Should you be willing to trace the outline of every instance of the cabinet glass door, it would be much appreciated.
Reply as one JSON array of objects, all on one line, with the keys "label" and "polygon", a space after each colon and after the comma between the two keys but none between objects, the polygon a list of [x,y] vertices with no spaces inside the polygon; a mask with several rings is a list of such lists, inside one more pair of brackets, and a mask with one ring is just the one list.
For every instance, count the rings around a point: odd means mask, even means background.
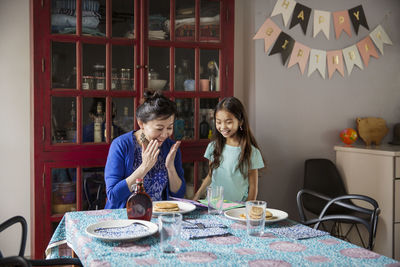
[{"label": "cabinet glass door", "polygon": [[195,17],[195,0],[176,0],[175,3],[175,40],[180,41],[195,41],[195,31],[196,27],[195,22],[196,22]]},{"label": "cabinet glass door", "polygon": [[51,171],[51,210],[52,214],[64,214],[65,212],[77,210],[76,183],[77,179],[76,174],[76,168],[52,168]]},{"label": "cabinet glass door", "polygon": [[169,47],[162,47],[150,46],[148,50],[148,58],[149,66],[148,79],[148,83],[147,87],[154,90],[169,90],[169,83],[170,71],[169,73],[170,65],[170,55],[169,51],[170,51]]},{"label": "cabinet glass door", "polygon": [[177,105],[177,109],[178,113],[175,121],[174,128],[174,140],[186,140],[194,138],[194,102],[192,98],[183,98],[181,99],[174,99]]},{"label": "cabinet glass door", "polygon": [[83,64],[82,87],[83,90],[106,90],[106,45],[91,44],[83,43],[82,60]]},{"label": "cabinet glass door", "polygon": [[219,50],[205,49],[201,49],[200,52],[200,91],[220,91],[219,76],[219,65],[220,67],[219,58]]},{"label": "cabinet glass door", "polygon": [[104,180],[104,167],[92,167],[88,168],[82,168],[82,188],[83,192],[82,197],[82,210],[88,210],[103,209],[106,202],[106,191]]},{"label": "cabinet glass door", "polygon": [[177,67],[175,75],[175,91],[195,91],[195,50],[188,48],[175,48],[175,60]]},{"label": "cabinet glass door", "polygon": [[220,41],[220,2],[212,0],[201,0],[200,13],[200,41],[215,42]]},{"label": "cabinet glass door", "polygon": [[112,60],[111,83],[111,90],[126,90],[130,91],[134,90],[134,47],[132,46],[126,46],[112,45]]},{"label": "cabinet glass door", "polygon": [[76,143],[76,99],[73,97],[51,97],[51,104],[52,108],[51,113],[51,137],[52,143]]},{"label": "cabinet glass door", "polygon": [[199,138],[202,139],[211,139],[215,129],[214,114],[214,109],[218,103],[219,99],[217,98],[201,98],[200,101],[199,118],[200,116],[199,125]]},{"label": "cabinet glass door", "polygon": [[76,89],[76,46],[74,42],[69,43],[63,42],[52,42],[51,47],[51,87],[55,89],[62,89],[66,88],[71,89]]},{"label": "cabinet glass door", "polygon": [[134,5],[135,1],[119,0],[114,0],[111,2],[112,6],[112,37],[119,37],[128,38],[132,39],[135,38],[134,22]]},{"label": "cabinet glass door", "polygon": [[148,40],[170,40],[170,1],[160,0],[149,0],[148,25]]}]

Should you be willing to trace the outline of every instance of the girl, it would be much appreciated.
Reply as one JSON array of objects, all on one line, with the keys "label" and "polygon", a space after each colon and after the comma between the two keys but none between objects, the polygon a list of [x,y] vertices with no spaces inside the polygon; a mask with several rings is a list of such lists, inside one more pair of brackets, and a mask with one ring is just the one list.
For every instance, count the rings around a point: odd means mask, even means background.
[{"label": "girl", "polygon": [[215,108],[214,115],[215,126],[216,130],[213,141],[209,143],[204,156],[209,160],[209,172],[193,199],[197,201],[203,193],[208,185],[220,185],[224,187],[224,199],[232,201],[239,201],[256,200],[258,191],[258,169],[263,168],[264,163],[256,141],[249,127],[247,116],[244,108],[241,102],[235,97],[228,97],[220,101]]}]

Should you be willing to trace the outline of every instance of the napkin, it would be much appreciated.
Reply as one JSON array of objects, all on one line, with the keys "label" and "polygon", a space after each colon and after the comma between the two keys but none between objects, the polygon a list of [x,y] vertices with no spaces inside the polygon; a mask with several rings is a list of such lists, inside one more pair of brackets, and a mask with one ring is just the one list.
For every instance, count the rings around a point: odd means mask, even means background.
[{"label": "napkin", "polygon": [[[208,219],[189,219],[182,222],[182,226],[181,237],[185,239],[196,239],[212,237],[221,236],[231,235],[227,229],[227,226],[221,223],[216,222]],[[203,226],[199,227],[197,224],[201,224]]]},{"label": "napkin", "polygon": [[193,200],[180,198],[174,197],[170,197],[170,199],[183,202],[190,203],[194,205],[198,208],[203,209],[207,209],[208,207],[208,206]]},{"label": "napkin", "polygon": [[97,234],[98,234],[103,237],[111,238],[128,237],[132,237],[141,236],[146,233],[148,232],[148,227],[144,225],[137,223],[133,223],[127,226],[115,227],[111,227],[97,228],[93,231]]},{"label": "napkin", "polygon": [[327,235],[329,235],[329,233],[324,231],[314,229],[304,225],[300,224],[299,224],[294,225],[281,227],[275,227],[267,228],[266,231],[270,232],[276,235],[282,236],[293,239],[305,239]]},{"label": "napkin", "polygon": [[[243,203],[230,201],[228,200],[224,200],[223,207],[223,209],[224,211],[237,208],[244,207],[245,205]],[[202,199],[198,201],[204,205],[208,205],[208,200],[206,199]]]}]

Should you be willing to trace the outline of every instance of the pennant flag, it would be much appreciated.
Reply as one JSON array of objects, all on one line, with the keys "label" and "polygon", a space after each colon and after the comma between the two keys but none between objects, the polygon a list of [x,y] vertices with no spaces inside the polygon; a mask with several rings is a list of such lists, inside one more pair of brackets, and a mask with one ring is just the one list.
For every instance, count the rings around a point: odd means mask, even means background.
[{"label": "pennant flag", "polygon": [[344,66],[342,54],[342,50],[335,50],[331,51],[327,51],[327,59],[328,71],[329,79],[330,79],[335,71],[336,69],[344,78]]},{"label": "pennant flag", "polygon": [[310,76],[317,68],[320,73],[323,79],[325,79],[326,63],[326,51],[314,49],[311,49],[310,54],[309,61],[309,65],[308,76]]},{"label": "pennant flag", "polygon": [[359,26],[361,25],[365,27],[365,28],[369,30],[369,26],[368,26],[366,18],[362,5],[360,5],[348,10],[349,16],[353,25],[353,26],[355,29],[356,34],[358,34]]},{"label": "pennant flag", "polygon": [[281,56],[283,63],[284,66],[286,62],[293,49],[294,43],[295,43],[294,39],[287,34],[283,32],[281,32],[276,41],[269,54],[270,55],[272,55],[276,53],[281,53]]},{"label": "pennant flag", "polygon": [[371,39],[373,40],[375,44],[378,48],[382,55],[384,54],[383,51],[383,46],[384,42],[386,44],[393,45],[392,41],[386,33],[381,25],[378,25],[370,34]]},{"label": "pennant flag", "polygon": [[270,46],[274,43],[281,32],[281,30],[269,17],[260,28],[256,34],[253,38],[254,39],[264,39],[265,45],[265,54],[269,50]]},{"label": "pennant flag", "polygon": [[291,23],[289,29],[290,29],[298,24],[300,24],[304,34],[306,34],[307,28],[311,13],[311,8],[305,6],[299,3],[296,3],[296,5],[294,9],[292,18]]},{"label": "pennant flag", "polygon": [[339,38],[342,31],[345,31],[349,36],[350,37],[352,36],[350,26],[350,21],[348,11],[336,11],[338,12],[333,12],[334,27],[335,29],[336,39],[338,39]]},{"label": "pennant flag", "polygon": [[287,24],[289,21],[290,16],[291,16],[296,4],[297,3],[293,0],[278,0],[276,3],[272,13],[271,16],[272,17],[279,14],[282,14],[284,25],[287,26]]},{"label": "pennant flag", "polygon": [[313,37],[315,38],[318,33],[322,30],[328,40],[329,40],[330,26],[330,12],[326,11],[316,10],[314,10],[314,24]]},{"label": "pennant flag", "polygon": [[350,75],[352,71],[354,65],[357,65],[362,71],[363,69],[363,64],[362,64],[360,55],[356,46],[357,45],[353,45],[344,49],[343,50],[343,57],[344,57],[348,73],[348,75]]},{"label": "pennant flag", "polygon": [[365,66],[368,67],[369,60],[370,56],[372,56],[376,58],[380,58],[379,57],[374,45],[373,44],[371,38],[368,36],[364,38],[364,39],[357,43],[357,46],[364,63]]},{"label": "pennant flag", "polygon": [[297,63],[298,63],[300,69],[302,74],[304,74],[304,72],[308,59],[310,52],[310,48],[298,42],[295,42],[288,65],[288,69],[289,68]]}]

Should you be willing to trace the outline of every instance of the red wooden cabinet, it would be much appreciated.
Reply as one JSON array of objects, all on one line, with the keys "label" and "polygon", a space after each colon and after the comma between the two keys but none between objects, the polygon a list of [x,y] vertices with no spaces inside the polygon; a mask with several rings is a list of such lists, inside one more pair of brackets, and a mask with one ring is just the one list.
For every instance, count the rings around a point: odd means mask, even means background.
[{"label": "red wooden cabinet", "polygon": [[191,198],[207,172],[207,163],[202,156],[213,130],[212,110],[221,98],[233,95],[234,0],[49,0],[35,1],[31,0],[32,19],[34,88],[33,95],[33,148],[32,195],[32,255],[36,258],[41,258],[55,228],[65,212],[88,209],[88,205],[83,189],[84,181],[91,177],[102,179],[109,146],[114,138],[136,127],[135,111],[146,88],[162,90],[166,96],[176,101],[179,113],[174,126],[174,139],[184,140],[181,146],[187,185],[187,197]]}]

